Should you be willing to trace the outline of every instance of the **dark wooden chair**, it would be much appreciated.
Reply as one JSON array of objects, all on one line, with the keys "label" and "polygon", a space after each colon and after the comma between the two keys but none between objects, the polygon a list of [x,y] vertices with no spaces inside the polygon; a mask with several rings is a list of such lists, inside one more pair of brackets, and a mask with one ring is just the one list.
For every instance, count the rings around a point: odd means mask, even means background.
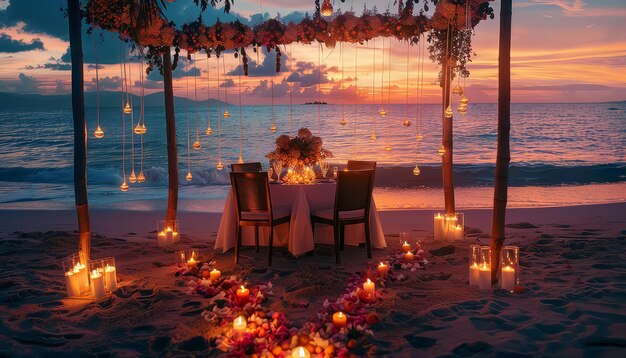
[{"label": "dark wooden chair", "polygon": [[364,161],[352,160],[348,160],[346,169],[351,170],[375,170],[376,168],[377,163],[374,161]]},{"label": "dark wooden chair", "polygon": [[329,209],[316,211],[311,214],[311,221],[314,228],[316,222],[317,223],[334,226],[334,237],[336,258],[336,262],[340,264],[340,251],[344,249],[344,241],[345,225],[364,224],[365,232],[365,238],[368,258],[371,258],[370,228],[369,219],[371,200],[374,183],[374,170],[350,170],[348,171],[339,171],[337,180],[334,209]]},{"label": "dark wooden chair", "polygon": [[268,248],[269,246],[268,261],[270,267],[272,263],[273,231],[275,226],[290,222],[290,211],[283,209],[274,210],[272,207],[268,176],[265,172],[231,172],[230,175],[233,192],[235,199],[237,218],[237,242],[235,248],[235,263],[239,263],[239,253],[242,242],[242,227],[247,226],[255,226],[255,246],[256,252],[259,252],[259,227],[270,227]]},{"label": "dark wooden chair", "polygon": [[259,162],[251,162],[247,163],[243,163],[231,164],[231,172],[259,172],[263,171],[262,164]]}]

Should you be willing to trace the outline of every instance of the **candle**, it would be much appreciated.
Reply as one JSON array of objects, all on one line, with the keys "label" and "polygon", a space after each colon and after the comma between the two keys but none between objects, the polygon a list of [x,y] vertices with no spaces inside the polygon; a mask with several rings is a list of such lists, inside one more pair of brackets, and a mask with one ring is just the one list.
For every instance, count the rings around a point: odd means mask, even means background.
[{"label": "candle", "polygon": [[249,296],[249,289],[246,288],[242,285],[236,292],[236,294],[238,298],[241,303],[245,303],[248,302]]},{"label": "candle", "polygon": [[457,225],[458,221],[458,217],[455,215],[446,215],[445,218],[445,222],[443,228],[444,241],[445,240],[454,240],[455,238],[455,229]]},{"label": "candle", "polygon": [[443,235],[444,229],[444,217],[440,214],[438,213],[434,218],[434,240],[437,241],[442,240],[444,239]]},{"label": "candle", "polygon": [[375,294],[375,283],[373,282],[368,278],[366,282],[363,284],[363,288],[366,293],[373,297]]},{"label": "candle", "polygon": [[470,285],[478,286],[479,282],[479,267],[478,265],[475,261],[470,267],[469,266],[470,270],[469,281]]},{"label": "candle", "polygon": [[411,247],[411,245],[406,242],[408,241],[404,241],[404,243],[402,245],[402,251],[406,253],[406,252],[410,251]]},{"label": "candle", "polygon": [[491,287],[491,267],[489,266],[485,263],[479,267],[479,280],[478,285],[481,290],[488,289],[492,288]]},{"label": "candle", "polygon": [[515,269],[508,265],[502,268],[502,280],[501,287],[506,290],[510,291],[514,291],[515,287]]},{"label": "candle", "polygon": [[116,273],[116,269],[114,266],[110,266],[107,264],[104,270],[105,291],[110,292],[116,289],[117,288]]},{"label": "candle", "polygon": [[462,240],[463,238],[463,227],[459,225],[456,225],[454,228],[454,240]]},{"label": "candle", "polygon": [[210,280],[214,282],[215,281],[216,281],[220,278],[221,274],[221,271],[217,270],[218,269],[213,269],[210,273]]},{"label": "candle", "polygon": [[333,314],[333,325],[338,328],[341,328],[346,326],[347,324],[347,316],[340,311]]},{"label": "candle", "polygon": [[90,276],[91,278],[91,289],[92,295],[94,299],[98,299],[104,296],[106,292],[105,291],[104,277],[102,275],[99,271],[95,270],[93,270]]},{"label": "candle", "polygon": [[192,257],[187,261],[187,265],[189,269],[194,268],[192,267],[196,267],[197,263],[197,261]]},{"label": "candle", "polygon": [[242,316],[237,317],[233,322],[233,335],[237,336],[241,336],[245,331],[247,326],[247,320]]},{"label": "candle", "polygon": [[80,263],[78,263],[74,266],[73,271],[75,278],[76,284],[78,287],[81,293],[86,292],[89,290],[89,279],[87,271],[86,266]]},{"label": "candle", "polygon": [[310,356],[310,352],[309,354],[308,350],[301,346],[295,347],[292,351],[291,357],[294,358],[309,358]]},{"label": "candle", "polygon": [[76,296],[80,296],[80,289],[76,281],[76,277],[74,274],[73,269],[69,271],[65,272],[65,280],[67,292],[69,297]]},{"label": "candle", "polygon": [[389,267],[388,265],[383,263],[381,261],[377,268],[378,273],[380,277],[386,277],[388,273]]},{"label": "candle", "polygon": [[411,251],[405,253],[404,258],[406,262],[409,262],[413,261],[414,257],[414,255]]}]

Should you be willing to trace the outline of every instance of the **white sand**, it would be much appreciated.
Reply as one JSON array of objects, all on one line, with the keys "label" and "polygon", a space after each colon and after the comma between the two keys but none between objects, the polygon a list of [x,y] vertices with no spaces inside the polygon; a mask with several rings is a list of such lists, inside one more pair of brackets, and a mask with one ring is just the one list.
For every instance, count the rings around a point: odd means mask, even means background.
[{"label": "white sand", "polygon": [[[74,211],[26,211],[0,211],[0,355],[58,355],[66,352],[93,354],[112,352],[120,356],[197,354],[218,355],[206,342],[210,326],[200,317],[205,300],[185,294],[184,280],[173,277],[174,250],[194,247],[214,256],[224,274],[235,273],[252,282],[269,279],[274,283],[276,295],[266,304],[284,312],[296,326],[315,316],[325,298],[334,299],[344,290],[346,277],[366,266],[365,248],[349,247],[344,254],[345,265],[336,266],[329,247],[316,247],[316,255],[294,259],[283,249],[276,250],[274,268],[266,269],[266,250],[256,255],[252,249],[244,249],[241,266],[234,267],[231,253],[213,254],[212,249],[220,214],[180,213],[183,241],[167,250],[157,247],[151,233],[164,213],[145,211],[93,211],[93,257],[116,256],[121,288],[108,298],[95,302],[65,298],[60,259],[76,250]],[[428,248],[438,255],[429,255],[431,263],[425,270],[409,274],[408,281],[395,282],[383,291],[384,302],[376,308],[382,319],[374,328],[374,342],[380,355],[390,356],[499,354],[545,356],[626,356],[626,203],[591,206],[508,210],[507,223],[531,223],[537,228],[509,228],[509,243],[521,246],[523,294],[513,294],[497,289],[485,292],[467,285],[467,256],[469,243],[487,243],[491,214],[489,210],[466,210],[466,225],[473,234],[462,242],[435,243],[428,240],[432,233],[432,211],[387,211],[380,214],[390,250],[398,247],[397,233],[407,230],[426,239]],[[374,250],[380,256],[386,252]]]}]

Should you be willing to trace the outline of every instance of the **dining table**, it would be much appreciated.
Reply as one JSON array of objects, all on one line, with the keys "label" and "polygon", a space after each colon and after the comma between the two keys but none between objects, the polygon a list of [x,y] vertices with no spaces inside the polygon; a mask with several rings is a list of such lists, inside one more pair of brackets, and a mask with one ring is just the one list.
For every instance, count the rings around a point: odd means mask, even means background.
[{"label": "dining table", "polygon": [[[332,179],[321,179],[309,184],[286,184],[278,182],[270,182],[270,192],[273,210],[283,209],[291,212],[290,222],[274,227],[274,246],[287,246],[290,253],[297,257],[314,250],[314,244],[334,244],[333,228],[329,225],[317,224],[313,230],[310,217],[311,213],[319,210],[332,209],[335,201],[336,182]],[[215,249],[225,252],[236,246],[237,237],[237,217],[235,200],[232,187],[227,196],[216,239]],[[378,212],[372,197],[369,217],[370,231],[370,240],[372,247],[381,249],[386,247],[386,243]],[[364,228],[363,224],[346,225],[344,234],[346,245],[358,245],[365,242]],[[254,227],[242,227],[242,246],[254,246]],[[259,227],[259,245],[267,247],[269,236],[269,227]]]}]

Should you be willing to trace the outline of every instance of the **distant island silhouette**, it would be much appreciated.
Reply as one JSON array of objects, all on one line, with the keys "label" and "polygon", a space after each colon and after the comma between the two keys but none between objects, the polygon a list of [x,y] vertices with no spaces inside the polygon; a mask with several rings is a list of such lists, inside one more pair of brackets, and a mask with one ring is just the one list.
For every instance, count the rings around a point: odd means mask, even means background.
[{"label": "distant island silhouette", "polygon": [[327,105],[327,103],[322,101],[316,101],[312,102],[307,102],[303,104],[308,105],[313,105],[318,104],[323,105]]}]

